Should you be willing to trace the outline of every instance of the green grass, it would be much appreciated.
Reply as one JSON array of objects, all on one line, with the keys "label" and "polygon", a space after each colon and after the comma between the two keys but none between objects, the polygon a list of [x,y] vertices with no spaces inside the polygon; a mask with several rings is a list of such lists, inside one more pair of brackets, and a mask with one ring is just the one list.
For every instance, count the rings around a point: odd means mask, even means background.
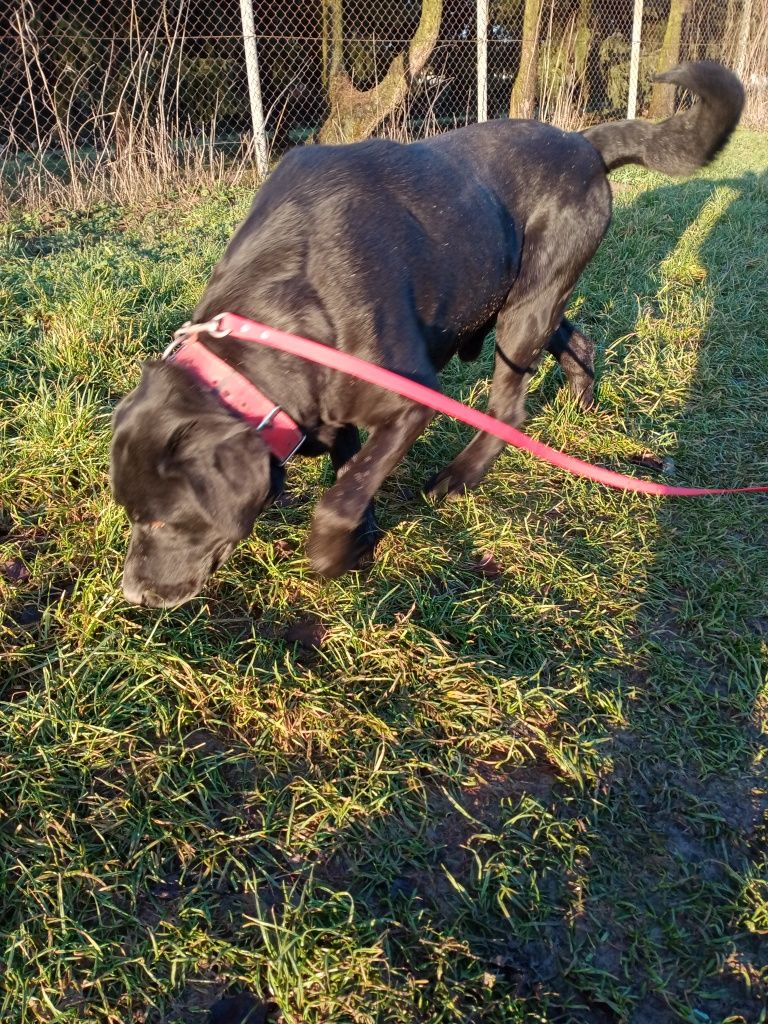
[{"label": "green grass", "polygon": [[[138,379],[140,357],[159,352],[194,302],[250,197],[243,191],[223,192],[151,209],[17,217],[3,228],[0,341],[2,557],[0,561],[0,888],[3,892],[0,1020],[195,1023],[225,990],[244,988],[273,1003],[285,1024],[584,1022],[590,1024],[765,1022],[768,987],[767,652],[768,506],[761,496],[666,502],[607,491],[507,451],[476,495],[437,507],[421,499],[417,488],[468,436],[463,427],[438,419],[382,491],[379,518],[389,530],[371,574],[322,583],[309,574],[303,548],[313,505],[329,478],[327,465],[309,461],[290,468],[291,500],[271,509],[198,601],[166,614],[126,606],[118,581],[128,531],[106,485],[110,409]],[[583,458],[638,474],[630,458],[645,451],[666,460],[666,479],[685,484],[768,482],[768,136],[741,133],[711,170],[684,183],[633,170],[618,174],[614,226],[574,297],[575,318],[600,344],[599,410],[585,417],[570,405],[551,361],[535,377],[528,431]],[[449,393],[483,403],[490,352],[480,364],[450,367],[443,378]]]}]

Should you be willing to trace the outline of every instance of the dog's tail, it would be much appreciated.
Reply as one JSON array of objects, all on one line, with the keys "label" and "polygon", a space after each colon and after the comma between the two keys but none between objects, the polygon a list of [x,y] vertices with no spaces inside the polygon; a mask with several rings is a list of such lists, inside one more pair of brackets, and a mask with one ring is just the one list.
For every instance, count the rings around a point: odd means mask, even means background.
[{"label": "dog's tail", "polygon": [[726,143],[738,123],[744,102],[744,91],[738,77],[713,60],[685,63],[657,76],[656,81],[672,83],[693,92],[699,98],[690,108],[658,124],[637,120],[601,124],[586,130],[582,133],[601,154],[607,170],[633,163],[673,176],[687,175],[706,165]]}]

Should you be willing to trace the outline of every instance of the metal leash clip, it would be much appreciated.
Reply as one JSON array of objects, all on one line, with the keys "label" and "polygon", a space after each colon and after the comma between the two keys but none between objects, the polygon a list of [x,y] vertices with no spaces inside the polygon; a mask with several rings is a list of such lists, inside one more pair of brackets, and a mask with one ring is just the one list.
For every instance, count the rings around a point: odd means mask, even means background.
[{"label": "metal leash clip", "polygon": [[222,338],[227,336],[231,333],[229,329],[222,329],[220,325],[224,314],[220,314],[209,321],[199,324],[194,324],[189,320],[174,332],[173,338],[162,354],[161,359],[166,360],[173,354],[175,350],[191,336],[204,332],[215,338]]}]

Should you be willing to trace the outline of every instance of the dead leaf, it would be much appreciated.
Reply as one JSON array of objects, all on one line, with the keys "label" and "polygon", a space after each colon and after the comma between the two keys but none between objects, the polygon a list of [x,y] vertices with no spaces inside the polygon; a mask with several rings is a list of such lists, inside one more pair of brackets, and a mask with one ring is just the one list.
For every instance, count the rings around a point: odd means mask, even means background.
[{"label": "dead leaf", "polygon": [[273,546],[275,561],[285,561],[290,559],[295,555],[296,549],[296,544],[288,540],[281,539],[274,542]]},{"label": "dead leaf", "polygon": [[628,456],[628,461],[634,465],[640,466],[661,473],[664,469],[664,461],[660,456],[648,451]]},{"label": "dead leaf", "polygon": [[493,552],[486,551],[479,554],[473,559],[472,570],[475,574],[490,579],[495,579],[503,574],[503,568],[496,558]]},{"label": "dead leaf", "polygon": [[0,571],[5,579],[15,583],[19,583],[24,582],[29,579],[31,574],[29,569],[21,559],[15,558],[4,563]]}]

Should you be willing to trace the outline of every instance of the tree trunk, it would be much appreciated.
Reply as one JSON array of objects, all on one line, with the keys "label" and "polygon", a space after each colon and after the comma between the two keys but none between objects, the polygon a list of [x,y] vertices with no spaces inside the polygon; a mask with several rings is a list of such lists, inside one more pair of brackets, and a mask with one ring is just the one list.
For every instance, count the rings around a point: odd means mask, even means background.
[{"label": "tree trunk", "polygon": [[744,0],[741,15],[735,65],[736,74],[743,80],[745,77],[747,69],[747,59],[753,4],[752,0]]},{"label": "tree trunk", "polygon": [[343,49],[343,0],[323,0],[324,32],[323,52],[325,56],[330,115],[321,128],[318,136],[321,143],[337,143],[358,141],[369,136],[382,121],[401,106],[406,99],[412,79],[422,71],[434,48],[438,35],[442,12],[442,0],[422,0],[420,21],[406,55],[400,54],[393,60],[384,78],[369,90],[358,90],[344,68]]},{"label": "tree trunk", "polygon": [[[666,71],[678,64],[680,59],[680,47],[684,18],[690,11],[692,0],[671,0],[670,9],[657,69],[659,73]],[[653,85],[649,114],[650,119],[659,119],[672,116],[675,111],[675,89],[667,84],[659,83]]]},{"label": "tree trunk", "polygon": [[728,0],[723,25],[723,37],[725,46],[729,57],[733,60],[736,51],[739,19],[738,13],[740,5],[740,0]]},{"label": "tree trunk", "polygon": [[591,12],[591,0],[581,0],[579,8],[576,27],[575,62],[576,81],[582,84],[582,99],[585,106],[588,96],[588,85],[587,74],[591,44],[591,31],[589,23]]},{"label": "tree trunk", "polygon": [[511,95],[509,113],[510,118],[532,118],[535,110],[539,43],[539,29],[543,4],[543,0],[525,0],[524,19],[520,64]]}]

